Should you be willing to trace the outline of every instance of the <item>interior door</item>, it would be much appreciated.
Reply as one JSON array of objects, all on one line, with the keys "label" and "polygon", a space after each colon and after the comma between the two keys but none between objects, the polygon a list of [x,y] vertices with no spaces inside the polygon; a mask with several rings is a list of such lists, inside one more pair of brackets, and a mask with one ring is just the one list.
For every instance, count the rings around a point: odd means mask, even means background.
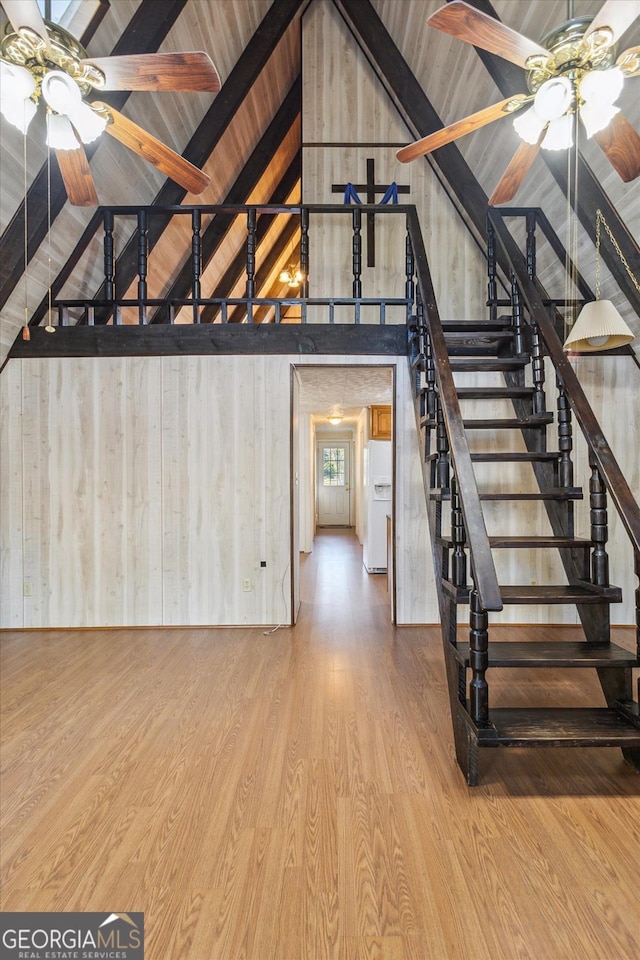
[{"label": "interior door", "polygon": [[320,441],[317,447],[317,509],[319,526],[350,526],[350,445],[348,441]]}]

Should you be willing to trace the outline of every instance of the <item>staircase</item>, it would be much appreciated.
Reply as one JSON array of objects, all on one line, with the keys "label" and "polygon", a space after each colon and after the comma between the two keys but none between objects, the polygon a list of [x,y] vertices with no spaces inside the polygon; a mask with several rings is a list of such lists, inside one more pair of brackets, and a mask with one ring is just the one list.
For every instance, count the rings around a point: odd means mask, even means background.
[{"label": "staircase", "polygon": [[[428,275],[422,277],[417,316],[411,335],[416,414],[424,454],[423,468],[441,617],[443,642],[457,759],[469,785],[478,784],[479,749],[502,747],[620,747],[626,760],[640,772],[640,679],[635,701],[632,670],[640,666],[640,590],[636,591],[637,649],[632,653],[610,639],[610,606],[623,600],[620,588],[610,583],[606,547],[608,535],[608,493],[612,494],[634,549],[636,575],[640,576],[640,513],[559,343],[541,289],[528,272],[505,227],[496,225],[512,266],[510,303],[503,317],[494,308],[489,321],[440,322]],[[607,706],[506,708],[493,706],[490,699],[491,669],[506,668],[596,670]],[[576,609],[585,639],[578,641],[517,641],[492,638],[489,622],[498,623],[505,605],[564,605]],[[574,480],[573,411],[587,443],[589,476]],[[551,388],[545,381],[545,354],[556,366],[556,381]],[[578,507],[586,513],[588,536],[576,536]],[[553,573],[550,582],[540,583],[540,571]],[[519,583],[511,582],[510,567],[518,571]],[[518,563],[504,562],[518,552]],[[497,418],[486,411],[504,409]],[[538,527],[532,532],[532,515]]]}]

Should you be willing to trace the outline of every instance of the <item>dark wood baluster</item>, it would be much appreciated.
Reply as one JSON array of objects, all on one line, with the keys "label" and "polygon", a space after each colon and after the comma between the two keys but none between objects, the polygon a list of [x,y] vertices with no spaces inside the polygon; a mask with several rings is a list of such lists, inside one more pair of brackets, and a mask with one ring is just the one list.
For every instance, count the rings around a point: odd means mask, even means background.
[{"label": "dark wood baluster", "polygon": [[426,412],[430,419],[434,419],[436,400],[436,376],[433,355],[432,341],[427,328],[423,328],[423,336],[425,363],[426,397]]},{"label": "dark wood baluster", "polygon": [[200,323],[199,303],[198,302],[201,296],[201,269],[202,265],[201,244],[201,210],[196,208],[192,212],[192,292],[193,304],[192,308],[194,325]]},{"label": "dark wood baluster", "polygon": [[522,306],[522,300],[520,291],[515,274],[512,274],[511,279],[512,322],[514,333],[514,352],[516,356],[526,352],[525,343],[524,326],[524,322]]},{"label": "dark wood baluster", "polygon": [[470,714],[475,724],[479,726],[487,725],[489,717],[489,706],[488,685],[486,679],[486,671],[488,667],[488,612],[482,608],[477,590],[474,588],[470,594],[470,665],[472,673],[470,684]]},{"label": "dark wood baluster", "polygon": [[414,316],[414,295],[415,290],[414,275],[415,266],[412,246],[407,223],[407,231],[405,243],[405,273],[406,277],[405,294],[407,302],[406,315],[408,325]]},{"label": "dark wood baluster", "polygon": [[535,232],[537,217],[535,210],[530,210],[526,216],[526,229],[527,233],[526,242],[526,255],[527,271],[530,278],[533,279],[536,277],[536,236]]},{"label": "dark wood baluster", "polygon": [[609,562],[606,550],[606,543],[608,539],[608,525],[606,489],[596,465],[590,457],[591,476],[589,484],[590,500],[591,537],[593,542],[592,561],[592,582],[599,586],[609,586]]},{"label": "dark wood baluster", "polygon": [[352,215],[352,269],[353,275],[352,294],[354,299],[359,299],[362,295],[361,275],[362,267],[362,248],[361,225],[361,211],[358,206],[355,206]]},{"label": "dark wood baluster", "polygon": [[[300,264],[303,277],[300,293],[301,298],[308,298],[309,294],[309,211],[307,207],[301,207],[300,228],[301,232],[300,241]],[[306,311],[306,304],[303,309]]]},{"label": "dark wood baluster", "polygon": [[558,463],[558,485],[564,487],[572,487],[574,480],[573,463],[571,457],[573,444],[572,439],[572,426],[571,409],[565,392],[560,382],[558,382],[557,411],[558,446],[560,455]]},{"label": "dark wood baluster", "polygon": [[452,472],[450,481],[451,487],[451,537],[453,545],[453,550],[451,574],[452,581],[456,587],[465,587],[467,582],[467,559],[465,551],[466,536],[460,498],[456,476]]},{"label": "dark wood baluster", "polygon": [[437,454],[436,471],[436,484],[439,488],[446,489],[449,487],[450,472],[449,461],[449,445],[441,405],[439,401],[436,406],[436,450]]},{"label": "dark wood baluster", "polygon": [[146,324],[147,273],[148,265],[148,226],[147,211],[143,209],[138,211],[137,221],[138,223],[138,306],[139,324]]},{"label": "dark wood baluster", "polygon": [[487,252],[488,274],[488,291],[487,304],[490,309],[490,320],[497,320],[497,277],[496,254],[495,231],[493,226],[488,220],[487,225]]},{"label": "dark wood baluster", "polygon": [[247,220],[247,241],[246,274],[247,278],[246,285],[246,297],[249,302],[247,305],[247,319],[249,323],[253,323],[253,303],[251,302],[255,296],[256,245],[257,240],[256,233],[257,216],[255,206],[248,211]]},{"label": "dark wood baluster", "polygon": [[534,392],[532,409],[534,414],[545,412],[546,406],[545,391],[544,393],[545,371],[542,344],[539,329],[537,324],[532,322],[531,327],[532,373]]},{"label": "dark wood baluster", "polygon": [[112,210],[105,209],[103,217],[104,231],[104,240],[103,244],[104,256],[104,293],[105,299],[113,303],[116,294],[115,287],[115,273],[114,240],[113,232],[114,224],[114,218]]}]

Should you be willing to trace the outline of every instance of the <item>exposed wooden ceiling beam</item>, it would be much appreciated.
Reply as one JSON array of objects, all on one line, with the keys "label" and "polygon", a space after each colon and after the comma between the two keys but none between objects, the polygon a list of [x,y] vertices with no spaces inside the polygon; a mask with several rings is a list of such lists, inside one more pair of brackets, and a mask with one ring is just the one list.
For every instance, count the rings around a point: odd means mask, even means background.
[{"label": "exposed wooden ceiling beam", "polygon": [[[286,135],[299,115],[301,107],[301,80],[298,76],[278,111],[223,201],[223,205],[245,204],[268,167]],[[222,243],[234,219],[230,215],[219,215],[213,218],[202,235],[202,273],[206,269]],[[186,257],[182,267],[165,296],[168,300],[185,299],[192,288],[192,266],[190,258]],[[295,168],[296,179],[300,176],[300,153],[287,172],[291,175],[291,167]],[[282,192],[279,184],[268,201],[278,203],[286,202],[277,198]],[[156,311],[151,322],[163,322],[165,311]],[[202,322],[211,322],[213,312],[204,308]],[[225,296],[214,292],[214,296]]]},{"label": "exposed wooden ceiling beam", "polygon": [[[541,150],[540,154],[566,198],[571,188],[571,201],[582,225],[594,244],[596,239],[596,210],[601,209],[634,275],[640,278],[640,248],[589,166],[578,150],[577,167],[578,191],[575,184],[568,184],[566,153]],[[523,73],[521,69],[499,57],[478,48],[474,48],[494,81],[505,97],[523,89]],[[601,254],[618,286],[636,312],[640,314],[640,297],[633,283],[616,254],[604,242],[601,246]],[[468,0],[473,6],[499,20],[497,13],[489,0]]]},{"label": "exposed wooden ceiling beam", "polygon": [[[443,123],[376,12],[369,0],[332,0],[404,121],[416,137],[422,137],[444,127]],[[460,211],[465,211],[467,225],[475,231],[476,240],[484,247],[486,240],[486,220],[488,198],[456,145],[452,143],[437,150],[430,160],[457,199]]]},{"label": "exposed wooden ceiling beam", "polygon": [[[130,22],[112,51],[112,55],[157,51],[185,5],[186,0],[142,0]],[[4,306],[24,272],[24,238],[25,204],[23,200],[0,238],[0,307]],[[26,203],[28,230],[27,260],[31,260],[48,232],[48,183],[47,164],[44,164],[35,177],[28,191]],[[66,203],[67,194],[55,159],[51,166],[51,195],[50,214],[52,223]],[[129,91],[105,94],[104,99],[120,111],[130,95]],[[98,145],[97,141],[86,148],[88,158],[92,157]]]},{"label": "exposed wooden ceiling beam", "polygon": [[[272,4],[200,124],[182,155],[197,167],[202,167],[239,109],[288,27],[304,10],[311,0],[275,0]],[[125,246],[117,260],[116,275],[121,289],[127,289],[137,274],[137,239],[134,235]],[[167,180],[153,201],[154,205],[169,206],[180,204],[187,192],[173,181]],[[154,224],[149,226],[148,243],[150,252],[165,228],[159,218],[154,218]],[[102,285],[94,299],[101,299],[105,293]]]}]

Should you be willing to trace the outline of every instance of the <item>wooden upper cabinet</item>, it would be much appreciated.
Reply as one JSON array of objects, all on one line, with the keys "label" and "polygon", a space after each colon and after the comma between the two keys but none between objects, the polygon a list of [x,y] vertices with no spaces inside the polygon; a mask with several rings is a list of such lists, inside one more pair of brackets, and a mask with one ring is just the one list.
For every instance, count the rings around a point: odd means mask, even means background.
[{"label": "wooden upper cabinet", "polygon": [[392,418],[391,411],[391,405],[371,405],[371,439],[376,440],[391,440],[391,435]]}]

